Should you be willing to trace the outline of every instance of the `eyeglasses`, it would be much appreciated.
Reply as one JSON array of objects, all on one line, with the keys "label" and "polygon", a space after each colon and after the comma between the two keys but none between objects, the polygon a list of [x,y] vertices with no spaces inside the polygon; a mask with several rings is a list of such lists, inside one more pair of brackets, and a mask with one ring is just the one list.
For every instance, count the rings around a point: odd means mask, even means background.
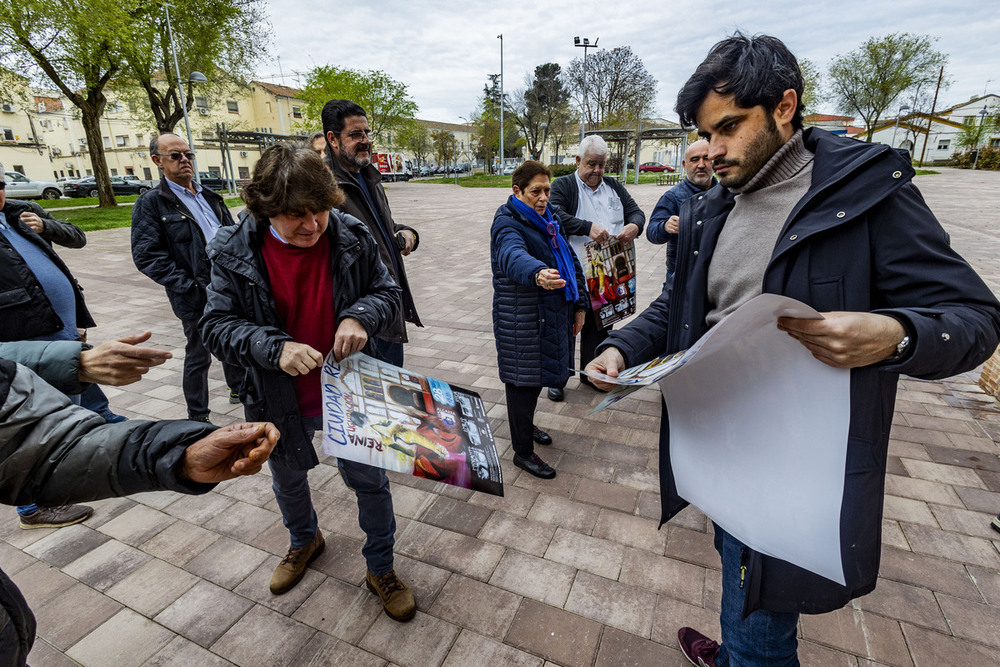
[{"label": "eyeglasses", "polygon": [[167,154],[155,153],[154,154],[168,159],[172,161],[179,162],[184,158],[189,161],[193,162],[195,155],[193,152],[189,151],[184,153],[178,152],[172,152]]},{"label": "eyeglasses", "polygon": [[346,134],[352,141],[359,142],[365,137],[371,142],[375,142],[376,136],[376,132],[370,130],[358,130],[345,133],[346,132],[337,132],[334,134],[341,135]]},{"label": "eyeglasses", "polygon": [[548,233],[550,236],[549,242],[553,250],[558,250],[559,245],[557,239],[558,229],[554,223],[548,223],[546,228]]}]

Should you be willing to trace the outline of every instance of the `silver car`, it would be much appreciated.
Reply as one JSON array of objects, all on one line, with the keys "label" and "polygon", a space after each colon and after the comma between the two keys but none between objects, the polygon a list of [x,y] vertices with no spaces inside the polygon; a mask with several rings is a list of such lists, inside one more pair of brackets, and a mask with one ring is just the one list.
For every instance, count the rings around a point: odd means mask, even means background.
[{"label": "silver car", "polygon": [[38,181],[30,179],[18,172],[6,171],[5,175],[7,196],[14,199],[59,199],[62,195],[61,187],[56,183],[48,181]]}]

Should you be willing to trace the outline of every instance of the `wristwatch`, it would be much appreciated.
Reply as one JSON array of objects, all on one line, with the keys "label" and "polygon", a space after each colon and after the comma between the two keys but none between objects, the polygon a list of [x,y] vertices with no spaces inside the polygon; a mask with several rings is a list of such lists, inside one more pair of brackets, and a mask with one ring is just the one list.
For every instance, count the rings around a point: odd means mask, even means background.
[{"label": "wristwatch", "polygon": [[894,354],[885,360],[890,362],[899,360],[904,354],[908,347],[911,338],[907,335],[902,338],[902,339],[897,345]]}]

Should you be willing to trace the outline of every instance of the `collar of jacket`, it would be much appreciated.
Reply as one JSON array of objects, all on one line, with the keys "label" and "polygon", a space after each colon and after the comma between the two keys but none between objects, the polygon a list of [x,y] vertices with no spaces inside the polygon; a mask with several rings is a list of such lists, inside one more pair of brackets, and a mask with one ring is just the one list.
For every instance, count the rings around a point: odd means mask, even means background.
[{"label": "collar of jacket", "polygon": [[[346,184],[355,188],[359,188],[355,176],[344,168],[339,159],[332,157],[327,160],[335,179],[342,188]],[[372,162],[359,170],[369,188],[370,191],[381,184],[381,174]]]},{"label": "collar of jacket", "polygon": [[[162,177],[155,192],[169,203],[181,209],[189,218],[194,218],[186,206],[169,187],[166,177]],[[224,206],[224,198],[219,194],[210,189],[202,187],[201,193],[204,197],[223,226],[229,221],[219,214],[220,207]]]},{"label": "collar of jacket", "polygon": [[[207,253],[210,259],[218,262],[264,288],[269,289],[269,280],[262,274],[263,264],[259,259],[265,236],[270,233],[269,223],[263,224],[258,222],[253,215],[248,213],[235,225],[221,227],[207,249]],[[359,237],[369,233],[363,223],[358,219],[334,209],[330,213],[330,219],[326,232],[331,241],[331,252],[335,271],[347,266],[360,251]]]},{"label": "collar of jacket", "polygon": [[[903,153],[884,145],[866,143],[833,135],[819,127],[805,130],[803,137],[806,148],[814,153],[812,183],[806,194],[795,206],[786,221],[774,253],[775,257],[808,237],[857,218],[910,182],[915,172]],[[706,191],[706,196],[700,199],[692,198],[691,216],[707,221],[727,214],[735,204],[735,195],[725,187],[713,187]],[[795,234],[787,233],[795,225]]]}]

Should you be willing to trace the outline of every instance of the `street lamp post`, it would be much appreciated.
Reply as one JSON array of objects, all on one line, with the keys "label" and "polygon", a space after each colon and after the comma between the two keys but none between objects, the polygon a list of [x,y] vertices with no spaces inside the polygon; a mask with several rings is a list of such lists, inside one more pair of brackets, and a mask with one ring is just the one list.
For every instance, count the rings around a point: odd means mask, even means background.
[{"label": "street lamp post", "polygon": [[500,166],[500,170],[502,175],[504,163],[504,101],[503,51],[503,34],[497,36],[500,41],[500,62],[501,66],[500,77],[500,115],[499,138]]},{"label": "street lamp post", "polygon": [[980,130],[978,138],[977,136],[976,149],[976,155],[974,161],[973,170],[977,169],[979,155],[981,151],[980,143],[981,143],[985,119],[988,114],[986,106],[984,105],[983,109],[978,112],[980,119]]},{"label": "street lamp post", "polygon": [[584,115],[580,125],[580,141],[582,142],[585,130],[584,128],[586,120],[589,116],[589,101],[587,93],[587,52],[589,48],[597,48],[599,38],[595,39],[594,43],[590,45],[589,38],[581,38],[577,36],[574,39],[574,47],[584,48],[583,81]]},{"label": "street lamp post", "polygon": [[[196,71],[191,72],[189,81],[181,81],[179,65],[172,30],[169,11],[170,3],[164,3],[168,33],[178,86],[181,106],[184,118],[189,148],[194,154],[194,147],[184,92],[184,85],[187,83],[202,83],[207,82],[207,78],[201,73]],[[200,178],[196,156],[192,161],[192,165],[194,170],[194,180],[200,183]]]},{"label": "street lamp post", "polygon": [[896,132],[898,128],[900,116],[910,110],[910,107],[907,105],[903,105],[898,109],[891,145],[894,149],[895,147]]}]

